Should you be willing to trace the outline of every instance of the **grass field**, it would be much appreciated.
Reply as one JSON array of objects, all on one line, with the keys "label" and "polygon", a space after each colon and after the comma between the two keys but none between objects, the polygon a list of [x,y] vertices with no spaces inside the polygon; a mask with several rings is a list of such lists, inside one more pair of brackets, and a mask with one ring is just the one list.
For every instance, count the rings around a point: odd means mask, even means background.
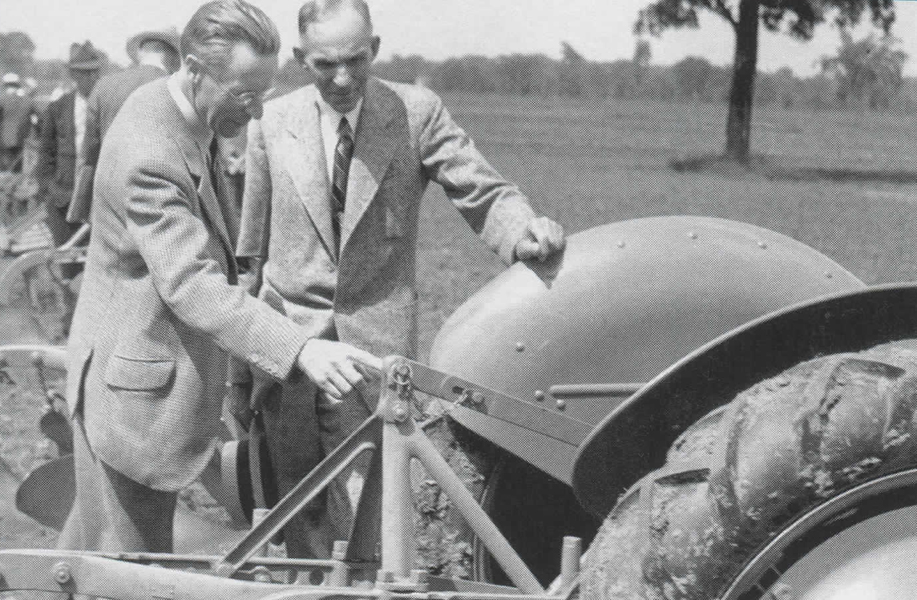
[{"label": "grass field", "polygon": [[[508,179],[515,181],[543,212],[561,222],[570,233],[608,222],[646,216],[684,214],[716,216],[748,222],[789,235],[820,250],[869,283],[917,279],[917,128],[917,114],[846,113],[765,107],[755,112],[752,153],[767,156],[777,168],[763,174],[724,169],[717,171],[678,171],[668,166],[672,160],[717,153],[723,147],[726,106],[605,100],[589,103],[568,100],[453,96],[443,98],[455,118],[472,136],[483,153]],[[435,185],[425,198],[418,258],[422,305],[421,348],[423,357],[439,327],[452,310],[503,267],[474,236]]]}]

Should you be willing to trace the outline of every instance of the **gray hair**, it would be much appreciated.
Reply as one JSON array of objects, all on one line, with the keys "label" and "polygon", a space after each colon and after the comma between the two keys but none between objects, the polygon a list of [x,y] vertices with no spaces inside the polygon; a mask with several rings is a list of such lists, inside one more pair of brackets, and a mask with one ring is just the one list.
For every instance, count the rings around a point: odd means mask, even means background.
[{"label": "gray hair", "polygon": [[372,22],[368,5],[364,0],[309,0],[300,7],[298,18],[298,34],[303,35],[310,24],[324,21],[346,10],[355,10],[363,19],[372,31]]},{"label": "gray hair", "polygon": [[238,42],[247,42],[259,55],[278,55],[280,47],[280,38],[275,24],[261,9],[241,0],[215,0],[204,4],[194,13],[180,37],[180,48],[183,58],[192,53],[209,66],[218,67],[225,67],[231,47]]}]

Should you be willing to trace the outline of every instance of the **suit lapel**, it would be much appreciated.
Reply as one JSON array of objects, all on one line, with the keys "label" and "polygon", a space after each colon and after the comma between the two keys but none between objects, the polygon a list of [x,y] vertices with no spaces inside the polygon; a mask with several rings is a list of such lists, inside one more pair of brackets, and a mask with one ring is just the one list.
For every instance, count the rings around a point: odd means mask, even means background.
[{"label": "suit lapel", "polygon": [[190,172],[197,181],[197,190],[205,216],[217,233],[218,237],[224,245],[230,264],[230,269],[234,270],[234,243],[230,238],[225,219],[211,181],[209,170],[206,163],[207,150],[200,147],[197,142],[190,138],[183,138],[177,136]]},{"label": "suit lapel", "polygon": [[328,254],[337,262],[338,252],[333,232],[330,193],[330,184],[328,180],[327,171],[315,94],[315,88],[311,87],[306,90],[305,98],[301,106],[294,108],[289,117],[287,130],[282,153],[286,162],[286,171],[292,180],[303,204]]},{"label": "suit lapel", "polygon": [[359,119],[356,135],[354,153],[349,171],[346,209],[342,226],[341,248],[344,248],[350,236],[370,205],[389,166],[398,140],[389,132],[396,113],[393,107],[387,102],[388,96],[385,92],[374,80],[370,80]]}]

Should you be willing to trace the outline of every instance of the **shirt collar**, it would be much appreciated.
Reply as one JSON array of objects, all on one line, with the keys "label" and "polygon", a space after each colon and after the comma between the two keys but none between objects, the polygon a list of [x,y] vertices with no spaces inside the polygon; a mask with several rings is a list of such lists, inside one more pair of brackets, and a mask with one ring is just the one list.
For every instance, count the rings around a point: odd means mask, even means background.
[{"label": "shirt collar", "polygon": [[319,109],[320,115],[326,116],[331,119],[335,126],[335,132],[337,129],[337,125],[340,121],[340,117],[346,117],[350,126],[352,131],[356,131],[359,118],[361,111],[364,98],[361,97],[354,108],[346,114],[341,114],[323,99],[320,92],[317,95],[317,105]]},{"label": "shirt collar", "polygon": [[192,133],[199,142],[203,144],[202,148],[207,148],[211,142],[212,134],[209,129],[201,120],[191,103],[185,95],[181,88],[181,70],[172,75],[167,80],[167,88],[172,98],[186,121],[189,125]]}]

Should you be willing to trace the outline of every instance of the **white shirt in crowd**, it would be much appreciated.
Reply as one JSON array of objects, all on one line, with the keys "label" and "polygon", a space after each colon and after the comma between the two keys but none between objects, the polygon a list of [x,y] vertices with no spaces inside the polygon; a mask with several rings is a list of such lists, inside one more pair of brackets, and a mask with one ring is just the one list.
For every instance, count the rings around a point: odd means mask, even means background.
[{"label": "white shirt in crowd", "polygon": [[78,165],[82,164],[83,152],[83,141],[85,137],[87,126],[87,98],[78,92],[75,94],[74,109],[75,138],[76,164]]}]

